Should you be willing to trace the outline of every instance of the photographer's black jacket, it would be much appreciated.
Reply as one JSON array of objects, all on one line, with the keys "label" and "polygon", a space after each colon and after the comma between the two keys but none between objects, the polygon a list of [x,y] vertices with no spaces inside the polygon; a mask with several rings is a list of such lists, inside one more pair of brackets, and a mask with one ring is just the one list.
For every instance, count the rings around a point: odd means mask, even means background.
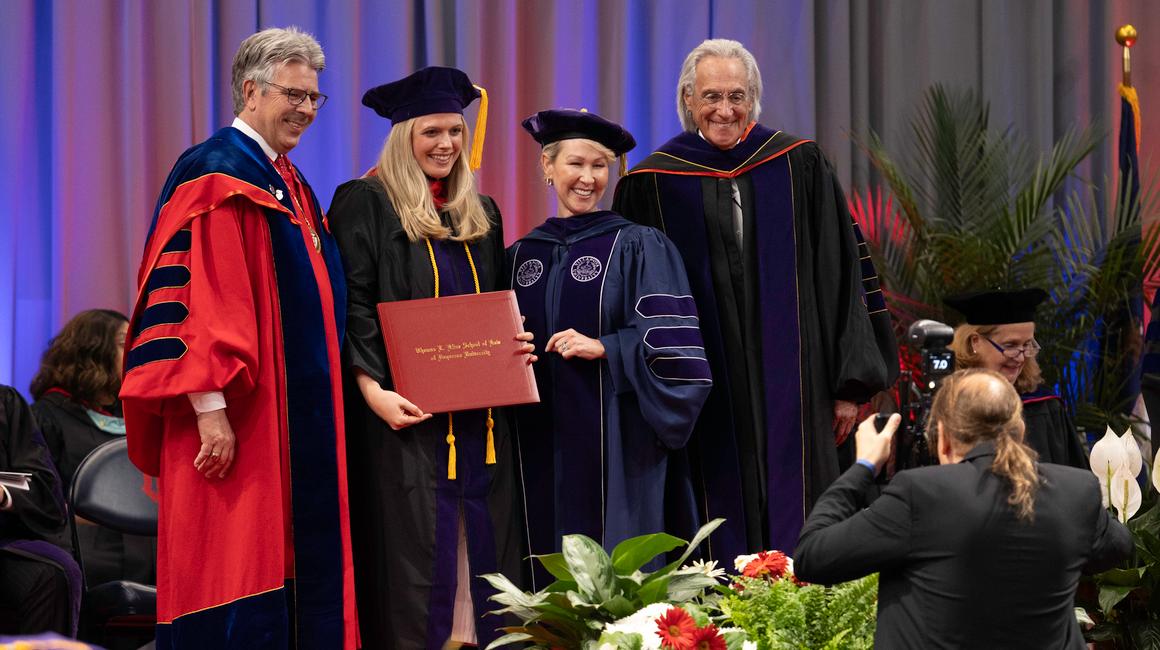
[{"label": "photographer's black jacket", "polygon": [[866,466],[854,465],[824,493],[807,520],[795,554],[795,573],[801,580],[829,584],[880,572],[878,622],[874,646],[884,648],[1086,648],[1074,614],[1073,603],[1080,574],[1107,568],[1132,551],[1131,534],[1103,508],[1097,480],[1091,472],[1049,464],[1037,465],[1042,481],[1036,497],[1033,522],[1018,520],[1007,500],[1009,490],[1005,481],[989,471],[994,455],[993,442],[977,445],[961,463],[899,472],[871,507],[863,509],[863,495],[874,478]]}]

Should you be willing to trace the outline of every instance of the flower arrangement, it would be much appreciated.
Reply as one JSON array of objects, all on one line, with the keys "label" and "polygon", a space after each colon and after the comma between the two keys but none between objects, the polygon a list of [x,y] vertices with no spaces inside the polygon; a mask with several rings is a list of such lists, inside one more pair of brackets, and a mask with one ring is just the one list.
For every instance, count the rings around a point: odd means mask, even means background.
[{"label": "flower arrangement", "polygon": [[[733,566],[739,575],[729,576],[712,561],[684,564],[695,549],[723,520],[714,520],[701,529],[690,543],[662,533],[629,539],[616,546],[610,555],[593,540],[581,535],[564,536],[561,553],[536,557],[557,580],[539,593],[524,592],[499,573],[483,576],[499,591],[491,599],[503,606],[493,614],[513,614],[522,625],[504,628],[505,635],[488,646],[488,650],[514,644],[549,650],[767,650],[808,647],[834,650],[871,648],[875,624],[877,581],[875,576],[830,588],[803,583],[794,576],[792,559],[777,550],[737,557]],[[680,559],[650,574],[640,570],[656,556],[682,547],[687,546]]]},{"label": "flower arrangement", "polygon": [[[1155,493],[1144,494],[1136,478],[1145,467],[1139,447],[1130,429],[1119,436],[1108,426],[1104,437],[1093,446],[1090,456],[1091,470],[1098,477],[1105,508],[1113,508],[1121,522],[1126,524],[1135,541],[1135,553],[1127,565],[1098,574],[1094,578],[1097,594],[1095,603],[1085,602],[1081,596],[1079,604],[1098,609],[1103,617],[1088,633],[1090,640],[1110,642],[1118,647],[1141,648],[1160,648],[1160,502]],[[1160,493],[1160,453],[1151,472],[1151,482]],[[1093,623],[1085,607],[1078,607],[1077,614],[1081,620]],[[1136,517],[1146,504],[1151,506]]]},{"label": "flower arrangement", "polygon": [[[698,545],[725,520],[717,519],[702,527],[690,543],[663,533],[640,536],[623,541],[609,554],[595,541],[583,535],[565,535],[562,540],[562,552],[535,557],[557,580],[540,592],[523,592],[501,573],[482,576],[499,592],[490,599],[503,606],[494,614],[512,614],[523,623],[519,626],[504,628],[506,634],[489,645],[488,649],[520,643],[536,648],[641,650],[660,647],[655,619],[667,611],[672,604],[699,604],[720,582],[704,565],[683,566]],[[678,560],[650,574],[640,570],[654,558],[683,546],[687,547]]]},{"label": "flower arrangement", "polygon": [[859,650],[872,648],[876,624],[878,574],[830,587],[809,584],[797,579],[793,572],[793,560],[776,550],[736,558],[735,567],[741,575],[730,591],[721,599],[719,606],[724,616],[746,632],[759,650],[787,650],[801,648],[823,648],[827,650]]}]

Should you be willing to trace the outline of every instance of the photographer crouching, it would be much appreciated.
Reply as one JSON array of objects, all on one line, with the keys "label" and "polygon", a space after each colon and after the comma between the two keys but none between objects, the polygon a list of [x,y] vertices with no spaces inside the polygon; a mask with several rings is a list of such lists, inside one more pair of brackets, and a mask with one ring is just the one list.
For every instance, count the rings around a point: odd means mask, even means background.
[{"label": "photographer crouching", "polygon": [[1056,463],[1082,468],[1089,467],[1084,444],[1060,398],[1043,383],[1037,357],[1040,347],[1035,338],[1035,310],[1048,296],[1042,289],[1032,288],[1023,290],[978,292],[948,297],[943,302],[964,315],[966,321],[956,327],[950,348],[954,355],[956,369],[981,368],[996,371],[1013,384],[1024,404],[1023,416],[1026,427],[1024,442],[1037,452],[1040,462]]},{"label": "photographer crouching", "polygon": [[925,434],[941,465],[899,472],[869,508],[863,509],[865,492],[887,458],[900,417],[894,414],[879,431],[873,416],[862,422],[856,432],[857,461],[820,498],[805,523],[795,555],[795,574],[802,580],[830,585],[880,571],[876,648],[993,647],[1085,648],[1072,604],[1080,574],[1109,568],[1132,551],[1130,532],[1103,509],[1096,477],[1088,471],[1036,462],[1034,452],[1023,444],[1022,401],[1009,379],[991,370],[959,370],[945,379],[933,400]]}]

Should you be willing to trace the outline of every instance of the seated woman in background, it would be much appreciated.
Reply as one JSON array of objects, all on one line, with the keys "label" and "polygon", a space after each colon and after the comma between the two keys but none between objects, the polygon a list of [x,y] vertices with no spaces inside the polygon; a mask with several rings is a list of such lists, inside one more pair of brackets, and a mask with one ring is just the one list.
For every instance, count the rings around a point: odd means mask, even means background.
[{"label": "seated woman in background", "polygon": [[1048,297],[1043,289],[1033,288],[1019,291],[985,291],[947,297],[944,303],[964,314],[966,321],[956,328],[950,349],[955,353],[956,369],[983,368],[1000,373],[1013,384],[1023,401],[1023,416],[1026,424],[1025,443],[1037,452],[1039,461],[1086,468],[1088,464],[1084,441],[1080,437],[1063,402],[1050,388],[1042,383],[1042,376],[1035,358],[1041,348],[1035,339],[1034,309]]},{"label": "seated woman in background", "polygon": [[[94,309],[79,313],[67,323],[53,339],[42,357],[39,371],[32,381],[30,391],[35,401],[32,408],[59,474],[66,500],[78,465],[96,447],[125,435],[125,426],[117,396],[120,389],[125,338],[128,326],[127,316],[112,310]],[[123,579],[149,584],[155,583],[155,547],[152,539],[124,535],[78,519],[78,532],[87,582],[91,585]],[[67,530],[59,542],[68,549],[72,546]]]},{"label": "seated woman in background", "polygon": [[[543,148],[539,164],[546,184],[555,192],[556,215],[512,245],[508,252],[511,280],[529,331],[545,343],[546,358],[535,366],[542,403],[517,409],[517,436],[531,554],[557,552],[563,534],[583,533],[609,548],[627,538],[663,530],[685,536],[692,535],[694,512],[692,488],[680,456],[711,387],[710,369],[704,351],[696,308],[678,250],[659,230],[632,223],[597,206],[608,185],[612,162],[636,144],[625,129],[592,113],[550,109],[529,117],[522,125]],[[536,573],[536,589],[548,576]]]}]

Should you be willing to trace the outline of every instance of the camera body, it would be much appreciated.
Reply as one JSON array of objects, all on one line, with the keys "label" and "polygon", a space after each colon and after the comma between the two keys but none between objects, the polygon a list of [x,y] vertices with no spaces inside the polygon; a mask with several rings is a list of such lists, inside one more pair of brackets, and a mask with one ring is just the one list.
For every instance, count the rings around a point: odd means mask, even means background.
[{"label": "camera body", "polygon": [[933,397],[944,378],[954,372],[955,358],[953,351],[947,347],[953,339],[954,328],[937,321],[924,319],[912,323],[907,332],[907,341],[921,354],[921,375],[917,379],[911,371],[902,372],[899,392],[902,423],[895,437],[895,450],[894,471],[934,464],[938,461],[928,447],[925,431],[928,415]]}]

